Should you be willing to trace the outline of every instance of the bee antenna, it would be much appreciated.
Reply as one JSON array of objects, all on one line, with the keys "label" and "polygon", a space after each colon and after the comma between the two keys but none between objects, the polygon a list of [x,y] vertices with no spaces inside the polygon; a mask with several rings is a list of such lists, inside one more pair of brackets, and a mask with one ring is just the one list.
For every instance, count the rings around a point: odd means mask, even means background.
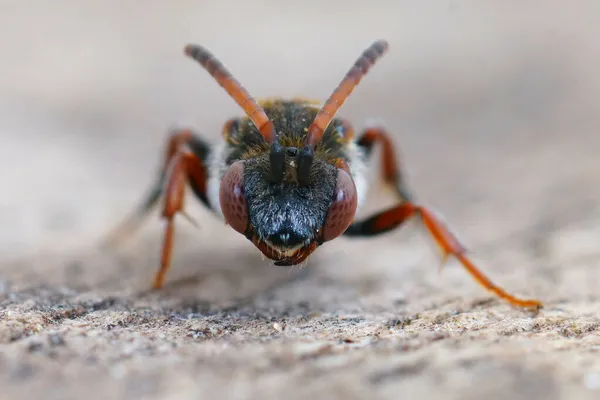
[{"label": "bee antenna", "polygon": [[273,123],[269,119],[262,107],[256,101],[247,91],[232,75],[216,57],[206,49],[199,45],[189,44],[184,49],[185,54],[202,65],[207,71],[229,94],[245,112],[267,142],[273,142],[275,139],[275,131]]},{"label": "bee antenna", "polygon": [[272,144],[270,150],[270,163],[272,179],[275,182],[280,182],[283,180],[285,169],[285,149],[281,144],[279,140],[279,135],[280,134],[276,133]]},{"label": "bee antenna", "polygon": [[310,172],[313,162],[314,154],[313,146],[305,145],[300,151],[298,158],[298,181],[301,186],[305,186],[309,184]]},{"label": "bee antenna", "polygon": [[314,155],[314,149],[320,140],[331,121],[352,92],[376,61],[388,51],[388,43],[384,40],[379,40],[370,45],[359,57],[318,113],[309,128],[304,146],[301,151],[298,158],[298,178],[301,184],[307,184],[309,179],[309,175]]}]

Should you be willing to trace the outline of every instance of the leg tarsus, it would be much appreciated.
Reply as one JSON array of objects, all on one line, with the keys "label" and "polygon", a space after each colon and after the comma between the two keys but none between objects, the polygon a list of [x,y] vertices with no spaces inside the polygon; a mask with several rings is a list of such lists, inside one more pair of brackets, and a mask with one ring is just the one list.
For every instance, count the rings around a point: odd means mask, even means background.
[{"label": "leg tarsus", "polygon": [[542,303],[537,300],[521,299],[510,294],[497,286],[478,269],[466,255],[466,249],[444,223],[430,210],[415,203],[403,176],[390,135],[384,128],[374,127],[365,130],[359,138],[357,143],[366,151],[367,156],[369,156],[375,144],[380,143],[382,147],[382,162],[381,171],[385,182],[393,186],[400,202],[398,206],[388,209],[364,220],[355,222],[345,231],[344,236],[375,236],[395,229],[414,216],[419,215],[422,222],[437,245],[442,251],[442,260],[440,272],[450,256],[456,257],[472,277],[485,288],[515,306],[537,310],[542,308]]},{"label": "leg tarsus", "polygon": [[167,218],[165,229],[163,245],[161,259],[161,265],[159,269],[156,273],[152,285],[153,289],[161,289],[164,285],[166,279],[166,275],[170,267],[171,256],[173,247],[174,227],[174,220],[172,215],[171,217]]},{"label": "leg tarsus", "polygon": [[153,184],[148,194],[130,217],[120,224],[107,238],[104,242],[104,246],[113,246],[130,236],[139,226],[143,220],[158,203],[162,196],[163,200],[162,216],[166,221],[161,260],[161,265],[154,278],[152,288],[159,289],[164,286],[165,278],[170,266],[174,237],[174,218],[179,213],[198,228],[198,223],[183,210],[186,183],[190,183],[195,192],[207,206],[206,185],[207,174],[204,163],[209,151],[208,146],[190,130],[176,130],[170,136],[166,146],[164,159],[159,176]]},{"label": "leg tarsus", "polygon": [[381,234],[397,228],[414,216],[418,215],[432,238],[442,252],[442,267],[451,255],[456,257],[471,276],[483,287],[514,306],[538,310],[544,306],[538,300],[522,299],[512,295],[496,285],[480,271],[466,255],[466,249],[452,233],[432,211],[424,207],[406,202],[395,207],[391,208],[362,221],[353,223],[344,234],[348,236],[372,236]]},{"label": "leg tarsus", "polygon": [[190,175],[190,167],[191,163],[189,160],[194,158],[193,154],[180,148],[177,153],[173,156],[167,170],[167,179],[165,187],[165,193],[164,206],[162,216],[166,221],[165,233],[161,258],[161,265],[155,276],[153,283],[153,289],[159,289],[163,287],[166,275],[170,268],[171,262],[174,238],[174,219],[177,213],[186,215],[184,211],[185,187],[186,189],[187,180]]},{"label": "leg tarsus", "polygon": [[483,287],[514,306],[529,309],[539,310],[544,306],[540,301],[533,299],[523,299],[510,294],[500,287],[495,284],[478,268],[475,265],[466,254],[467,252],[463,245],[459,241],[433,212],[426,208],[422,207],[418,207],[419,213],[424,224],[436,243],[442,250],[444,263],[451,256],[456,257],[471,276]]}]

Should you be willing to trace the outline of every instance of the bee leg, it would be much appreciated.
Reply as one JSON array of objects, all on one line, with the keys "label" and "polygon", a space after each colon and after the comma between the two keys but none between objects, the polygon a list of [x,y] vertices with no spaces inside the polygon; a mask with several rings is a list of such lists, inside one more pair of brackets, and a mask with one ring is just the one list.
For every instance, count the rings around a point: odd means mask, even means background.
[{"label": "bee leg", "polygon": [[162,215],[166,222],[160,267],[155,276],[153,283],[153,289],[161,289],[164,285],[166,274],[170,268],[173,245],[174,229],[174,218],[178,213],[185,215],[184,210],[184,203],[186,183],[190,183],[195,192],[206,194],[206,188],[207,176],[205,167],[202,161],[192,152],[186,149],[182,146],[172,158],[167,168],[167,174],[165,190],[165,198]]},{"label": "bee leg", "polygon": [[209,146],[189,130],[180,130],[175,132],[170,136],[166,149],[165,160],[158,178],[154,183],[138,208],[134,211],[133,215],[124,221],[108,238],[107,244],[111,245],[133,233],[151,210],[158,202],[160,198],[164,198],[162,216],[166,221],[161,261],[161,266],[154,278],[153,287],[157,289],[164,285],[165,277],[169,269],[173,245],[174,225],[174,216],[179,213],[185,215],[183,209],[186,183],[190,184],[191,188],[204,204],[208,206],[207,193],[207,173],[205,161],[209,153]]},{"label": "bee leg", "polygon": [[437,246],[441,249],[444,262],[450,256],[456,257],[471,276],[483,287],[514,306],[529,309],[538,310],[544,306],[540,301],[532,299],[522,299],[510,294],[495,284],[481,272],[467,256],[465,248],[451,231],[433,211],[414,202],[409,192],[398,168],[394,150],[389,135],[382,129],[376,128],[367,130],[359,140],[358,144],[365,148],[368,154],[375,142],[381,142],[383,146],[383,169],[384,179],[395,186],[400,201],[398,205],[385,210],[363,220],[354,222],[343,235],[348,236],[374,236],[385,233],[400,227],[405,222],[413,217],[419,217]]},{"label": "bee leg", "polygon": [[[164,160],[157,177],[140,203],[134,210],[132,214],[123,221],[105,237],[102,247],[113,247],[120,243],[135,233],[139,228],[143,221],[157,204],[159,200],[164,193],[167,169],[169,163],[175,154],[179,146],[186,143],[198,157],[201,161],[205,160],[208,154],[209,147],[205,142],[189,130],[175,130],[169,137],[165,150]],[[206,194],[205,183],[202,187],[198,187],[191,181],[193,190],[204,203],[208,205]]]},{"label": "bee leg", "polygon": [[390,185],[401,202],[411,201],[412,196],[402,173],[397,154],[389,134],[382,128],[375,127],[365,130],[359,137],[357,143],[365,152],[368,158],[371,156],[374,146],[379,142],[382,148],[381,167],[381,171],[384,181]]}]

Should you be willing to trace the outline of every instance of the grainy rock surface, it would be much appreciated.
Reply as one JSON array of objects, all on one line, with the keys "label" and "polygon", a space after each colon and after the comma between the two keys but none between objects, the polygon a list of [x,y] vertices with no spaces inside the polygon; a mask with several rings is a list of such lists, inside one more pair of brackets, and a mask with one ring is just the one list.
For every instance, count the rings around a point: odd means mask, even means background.
[{"label": "grainy rock surface", "polygon": [[[308,398],[581,399],[600,397],[600,268],[600,135],[597,2],[464,2],[430,5],[399,1],[326,3],[308,0],[288,6],[280,2],[105,2],[0,2],[0,65],[0,187],[4,188],[0,197],[0,398],[13,399],[250,399]],[[165,290],[156,293],[148,289],[159,259],[162,226],[155,212],[138,234],[111,252],[97,246],[102,236],[132,208],[153,177],[168,128],[174,123],[190,124],[215,143],[223,120],[240,111],[204,71],[182,55],[183,44],[194,41],[210,47],[257,98],[270,95],[326,97],[367,44],[380,36],[390,41],[390,52],[365,78],[341,111],[361,129],[368,118],[382,119],[391,130],[417,198],[441,211],[471,251],[474,259],[499,285],[519,295],[541,298],[547,306],[537,315],[514,309],[482,290],[454,260],[441,271],[430,241],[416,222],[377,239],[336,240],[319,250],[304,269],[271,267],[244,238],[226,228],[190,198],[188,210],[201,224],[198,230],[182,218],[178,223],[175,257]],[[364,214],[393,202],[381,191],[370,198]]]}]

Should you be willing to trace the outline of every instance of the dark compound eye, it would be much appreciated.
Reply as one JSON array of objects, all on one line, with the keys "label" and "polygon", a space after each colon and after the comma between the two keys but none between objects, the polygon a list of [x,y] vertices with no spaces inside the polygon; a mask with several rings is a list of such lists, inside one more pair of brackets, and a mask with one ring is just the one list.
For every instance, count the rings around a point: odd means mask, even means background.
[{"label": "dark compound eye", "polygon": [[220,205],[226,221],[230,226],[238,232],[244,234],[247,228],[248,222],[248,217],[246,201],[243,188],[243,181],[244,161],[237,161],[229,167],[221,182],[219,195],[220,199]]},{"label": "dark compound eye", "polygon": [[328,211],[323,228],[323,241],[330,241],[343,234],[354,219],[357,206],[357,195],[354,182],[349,174],[342,169],[338,169],[337,183],[335,188],[333,201]]}]

